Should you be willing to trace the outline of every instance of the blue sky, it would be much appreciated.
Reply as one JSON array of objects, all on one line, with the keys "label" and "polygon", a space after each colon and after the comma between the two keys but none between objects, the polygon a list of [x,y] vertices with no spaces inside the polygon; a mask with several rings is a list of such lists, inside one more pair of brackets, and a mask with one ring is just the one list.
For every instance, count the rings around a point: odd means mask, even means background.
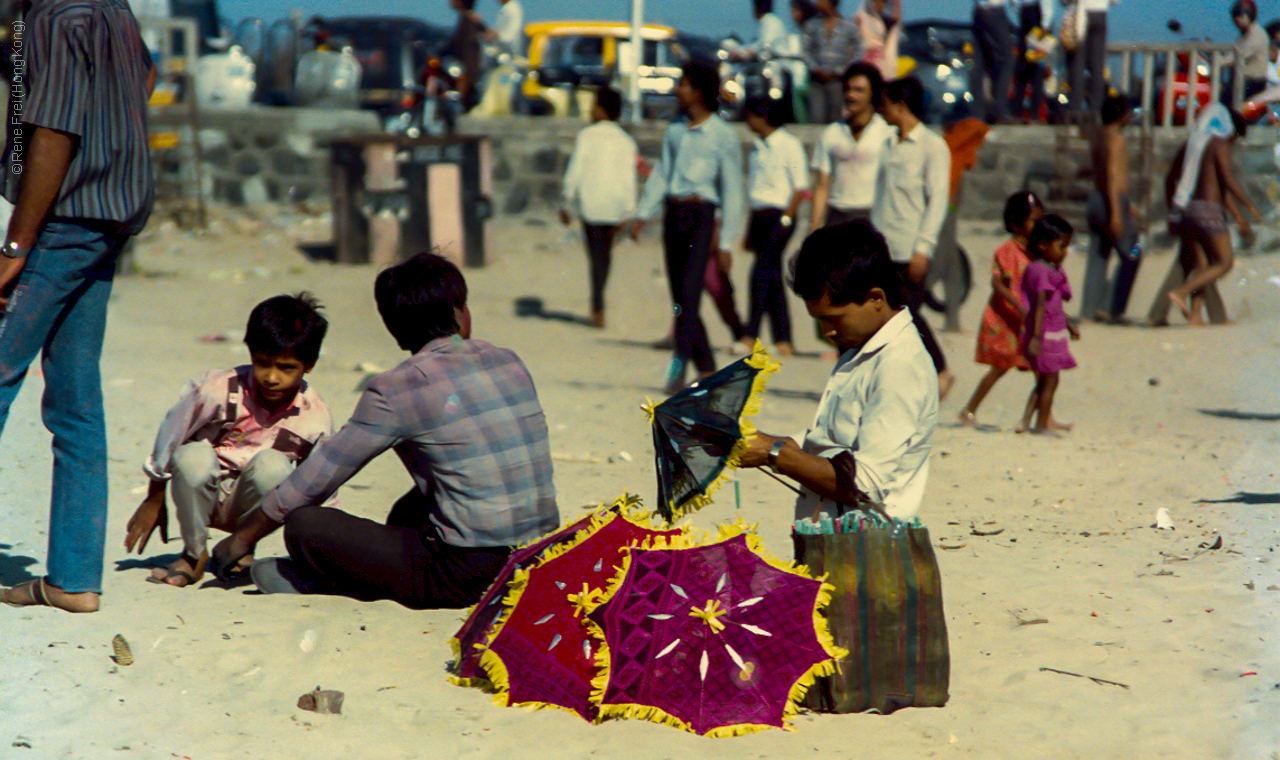
[{"label": "blue sky", "polygon": [[[1112,10],[1109,36],[1116,41],[1163,42],[1177,39],[1164,26],[1169,17],[1180,18],[1186,34],[1231,43],[1238,35],[1229,18],[1230,0],[1188,3],[1184,0],[1121,0]],[[754,35],[750,0],[646,0],[647,20],[668,24],[695,33],[717,37],[735,31],[744,38]],[[451,26],[454,18],[446,0],[333,0],[324,4],[324,15],[408,15]],[[522,0],[527,20],[560,19],[629,19],[630,0]],[[221,15],[233,23],[245,17],[261,17],[269,21],[287,16],[296,7],[308,17],[316,13],[316,5],[304,5],[288,0],[220,0]],[[928,18],[965,19],[971,15],[972,0],[902,0],[906,19]],[[487,18],[492,18],[498,6],[497,0],[479,0],[478,9]],[[842,0],[842,4],[853,8],[856,0]],[[788,0],[775,0],[781,8]],[[1264,13],[1263,23],[1271,18]]]}]

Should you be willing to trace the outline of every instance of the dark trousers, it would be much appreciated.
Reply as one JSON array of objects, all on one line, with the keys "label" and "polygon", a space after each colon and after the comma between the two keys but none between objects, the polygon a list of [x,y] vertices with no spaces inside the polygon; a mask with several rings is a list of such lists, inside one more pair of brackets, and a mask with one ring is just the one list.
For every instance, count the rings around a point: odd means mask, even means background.
[{"label": "dark trousers", "polygon": [[[980,105],[983,118],[993,120],[1006,118],[1014,67],[1013,32],[1012,25],[1003,7],[987,8],[975,5],[973,17],[974,33],[976,45],[971,88]],[[984,79],[990,86],[990,94],[984,84]]]},{"label": "dark trousers", "polygon": [[867,208],[863,209],[844,209],[828,205],[824,221],[824,227],[836,225],[858,220],[870,222],[871,217],[871,209]]},{"label": "dark trousers", "polygon": [[1032,30],[1042,25],[1042,9],[1038,3],[1022,5],[1020,11],[1020,25],[1018,45],[1018,55],[1014,83],[1014,97],[1011,104],[1014,117],[1021,114],[1027,101],[1027,90],[1030,89],[1029,113],[1032,120],[1039,120],[1045,97],[1045,73],[1043,63],[1027,60],[1028,46],[1026,41]]},{"label": "dark trousers", "polygon": [[604,312],[604,292],[611,264],[611,252],[617,229],[616,225],[597,225],[584,222],[583,227],[589,263],[590,289],[590,302],[593,313]]},{"label": "dark trousers", "polygon": [[[1087,216],[1091,237],[1080,304],[1080,315],[1087,319],[1094,319],[1107,303],[1107,295],[1110,291],[1109,316],[1120,317],[1124,315],[1140,263],[1141,251],[1137,248],[1138,230],[1129,200],[1121,198],[1122,236],[1114,240],[1108,230],[1109,212],[1105,198],[1100,192],[1093,192],[1088,200]],[[1113,284],[1108,284],[1109,257],[1113,249],[1118,255],[1119,264]]]},{"label": "dark trousers", "polygon": [[700,373],[715,371],[715,361],[704,324],[698,312],[707,268],[712,252],[716,207],[711,202],[667,200],[664,218],[664,249],[669,288],[675,314],[675,353],[680,359],[691,360]]},{"label": "dark trousers", "polygon": [[[1071,109],[1079,113],[1088,113],[1093,121],[1101,118],[1099,113],[1106,89],[1105,69],[1107,25],[1107,13],[1090,11],[1085,14],[1085,29],[1078,48],[1070,58],[1069,84]],[[1088,68],[1088,80],[1084,77]]]},{"label": "dark trousers", "polygon": [[756,261],[751,274],[751,287],[750,310],[744,335],[753,338],[759,337],[761,322],[766,314],[769,318],[773,343],[791,343],[791,328],[782,273],[782,257],[794,231],[793,226],[782,226],[783,209],[767,208],[753,212],[748,230],[748,247],[756,254]]},{"label": "dark trousers", "polygon": [[431,501],[415,487],[395,504],[384,524],[326,507],[301,507],[287,514],[284,538],[291,559],[298,565],[297,571],[327,591],[367,601],[389,598],[413,609],[460,608],[475,604],[502,569],[510,552],[510,547],[463,548],[443,543],[427,516]]},{"label": "dark trousers", "polygon": [[908,264],[898,264],[899,270],[902,278],[904,299],[913,321],[922,341],[934,364],[936,371],[940,373],[947,369],[945,357],[930,327],[921,314],[921,309],[925,299],[923,286],[911,282],[907,274]]}]

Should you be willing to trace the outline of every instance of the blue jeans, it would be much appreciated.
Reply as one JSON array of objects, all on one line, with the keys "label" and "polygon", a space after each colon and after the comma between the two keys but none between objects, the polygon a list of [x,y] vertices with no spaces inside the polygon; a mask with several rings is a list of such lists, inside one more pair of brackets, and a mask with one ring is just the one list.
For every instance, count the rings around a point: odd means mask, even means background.
[{"label": "blue jeans", "polygon": [[0,323],[0,434],[31,362],[40,351],[46,386],[41,405],[43,423],[52,434],[53,474],[47,568],[49,582],[71,593],[101,591],[107,509],[106,438],[99,364],[105,331],[106,311],[117,258],[126,237],[96,224],[53,219],[47,222],[28,258]]}]

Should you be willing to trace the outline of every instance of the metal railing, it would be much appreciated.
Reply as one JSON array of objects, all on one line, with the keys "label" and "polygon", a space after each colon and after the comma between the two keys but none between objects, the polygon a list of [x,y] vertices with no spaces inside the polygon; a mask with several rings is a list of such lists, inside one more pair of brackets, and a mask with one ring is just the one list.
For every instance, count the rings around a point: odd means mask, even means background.
[{"label": "metal railing", "polygon": [[[1234,58],[1234,46],[1197,42],[1166,44],[1108,44],[1107,52],[1109,61],[1119,60],[1119,66],[1110,78],[1115,89],[1128,92],[1139,104],[1142,127],[1194,126],[1195,118],[1203,107],[1221,99],[1224,78],[1231,83],[1230,104],[1238,109],[1243,102],[1244,77],[1239,75]],[[1207,102],[1201,103],[1199,94],[1202,83],[1208,87]],[[1179,72],[1179,61],[1186,61],[1185,71]]]}]

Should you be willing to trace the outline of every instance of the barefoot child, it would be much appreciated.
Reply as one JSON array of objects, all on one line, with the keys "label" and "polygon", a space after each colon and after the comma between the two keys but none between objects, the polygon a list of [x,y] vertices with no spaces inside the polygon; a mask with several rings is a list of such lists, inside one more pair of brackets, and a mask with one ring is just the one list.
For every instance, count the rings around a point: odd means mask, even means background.
[{"label": "barefoot child", "polygon": [[1004,224],[1011,237],[995,251],[992,272],[992,294],[983,314],[977,341],[976,361],[991,367],[979,383],[967,405],[959,414],[960,424],[977,427],[976,411],[995,384],[1009,369],[1028,370],[1029,366],[1021,351],[1020,338],[1026,313],[1022,304],[1021,287],[1023,273],[1030,261],[1026,250],[1031,231],[1043,215],[1043,205],[1034,193],[1023,191],[1008,197],[1004,211]]},{"label": "barefoot child", "polygon": [[[1071,289],[1061,265],[1066,256],[1073,232],[1071,225],[1062,217],[1050,214],[1036,224],[1030,235],[1028,249],[1033,259],[1023,274],[1021,293],[1025,314],[1022,341],[1025,355],[1036,375],[1036,384],[1030,396],[1024,417],[1017,431],[1056,435],[1070,430],[1070,425],[1058,423],[1052,416],[1052,406],[1060,371],[1075,367],[1076,363],[1070,352],[1068,338],[1079,340],[1079,331],[1066,318],[1064,302],[1071,299]],[[1036,416],[1035,425],[1031,427],[1033,411]]]},{"label": "barefoot child", "polygon": [[209,526],[233,531],[240,517],[251,510],[307,456],[315,445],[332,434],[331,416],[320,396],[303,381],[316,362],[328,326],[316,300],[306,292],[296,296],[278,295],[257,305],[249,317],[245,338],[252,364],[229,369],[210,371],[189,381],[175,406],[165,416],[144,471],[150,479],[148,494],[128,523],[125,549],[131,552],[136,542],[140,554],[157,526],[164,541],[168,542],[168,518],[165,500],[166,486],[173,500],[184,546],[181,557],[166,568],[157,568],[146,580],[181,587],[200,581],[208,561],[207,544]]}]

